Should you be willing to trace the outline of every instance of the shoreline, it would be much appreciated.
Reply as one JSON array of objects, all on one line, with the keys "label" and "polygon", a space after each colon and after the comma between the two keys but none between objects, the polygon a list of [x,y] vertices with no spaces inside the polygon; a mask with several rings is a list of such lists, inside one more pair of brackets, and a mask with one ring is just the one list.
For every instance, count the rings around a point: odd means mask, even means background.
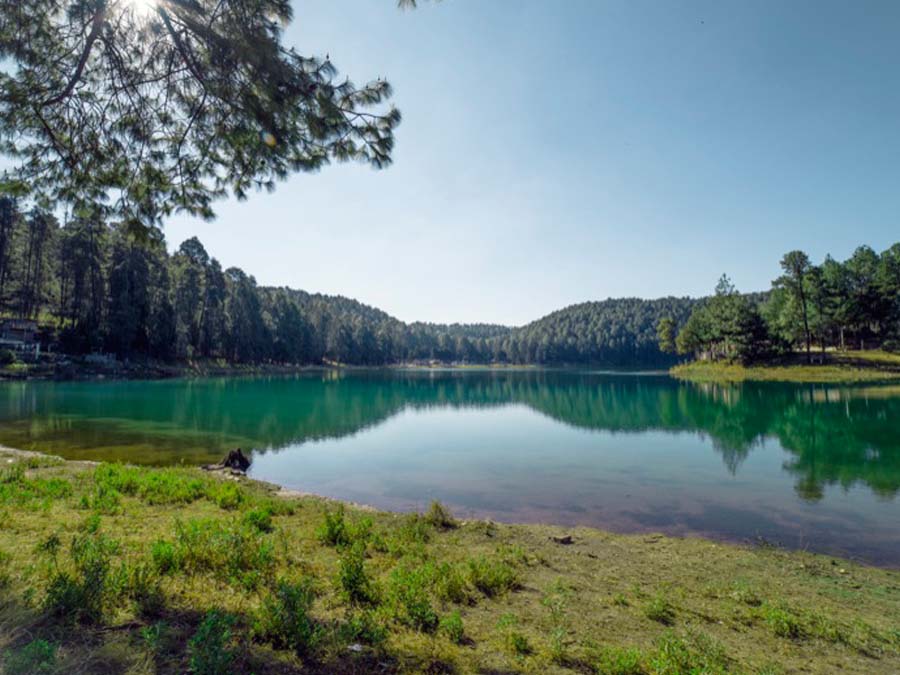
[{"label": "shoreline", "polygon": [[[78,672],[108,673],[110,652],[123,672],[148,658],[141,635],[164,624],[169,648],[153,654],[153,673],[186,672],[189,644],[211,612],[226,613],[232,626],[228,643],[240,672],[366,672],[388,662],[388,672],[617,672],[609,664],[630,658],[635,673],[656,673],[675,650],[679,655],[666,672],[786,672],[811,667],[818,672],[891,673],[900,668],[900,634],[889,617],[900,615],[900,572],[820,554],[649,533],[617,534],[595,528],[506,524],[483,520],[458,521],[441,506],[421,514],[400,514],[301,493],[250,478],[192,468],[155,469],[60,459],[39,452],[0,448],[0,584],[6,587],[0,606],[0,655],[21,653],[37,638],[52,646],[59,669],[93,663]],[[55,565],[75,584],[80,572],[70,553],[81,540],[110,551],[109,575],[121,566],[123,589],[105,596],[98,615],[72,632],[70,623],[47,615],[54,602],[39,549],[49,536],[60,542]],[[316,590],[307,613],[319,637],[298,653],[259,628],[279,583],[297,583],[307,578]],[[128,579],[147,579],[136,589]],[[352,561],[355,576],[344,575]]]}]

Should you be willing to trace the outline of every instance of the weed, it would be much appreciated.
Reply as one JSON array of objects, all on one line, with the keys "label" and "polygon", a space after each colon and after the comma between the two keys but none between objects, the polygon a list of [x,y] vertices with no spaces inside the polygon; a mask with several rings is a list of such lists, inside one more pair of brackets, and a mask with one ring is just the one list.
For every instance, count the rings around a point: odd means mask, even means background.
[{"label": "weed", "polygon": [[141,628],[140,635],[145,649],[152,654],[157,654],[161,652],[168,635],[168,625],[162,620],[151,625]]},{"label": "weed", "polygon": [[417,630],[432,632],[438,627],[439,618],[432,606],[428,593],[431,577],[430,569],[422,566],[412,568],[401,566],[394,569],[391,575],[388,596],[389,602],[393,609],[394,617],[400,622]]},{"label": "weed", "polygon": [[70,553],[72,570],[60,569],[55,558],[58,547],[58,539],[54,542],[47,540],[45,547],[53,556],[53,571],[48,586],[44,603],[45,608],[54,615],[65,618],[72,618],[93,622],[99,621],[104,614],[112,589],[110,574],[111,558],[119,552],[118,543],[98,533],[90,535],[78,535],[73,538]]},{"label": "weed", "polygon": [[41,673],[50,673],[55,670],[56,656],[56,646],[42,639],[37,639],[16,650],[10,651],[6,657],[4,672],[8,675],[37,675]]},{"label": "weed", "polygon": [[365,544],[357,541],[354,545],[344,548],[339,558],[338,583],[342,594],[347,601],[356,604],[374,603],[377,599],[376,589],[365,568]]},{"label": "weed", "polygon": [[518,588],[519,584],[518,574],[514,567],[504,560],[497,558],[488,558],[484,556],[469,560],[469,581],[474,587],[486,596],[493,597],[514,589]]},{"label": "weed", "polygon": [[397,536],[400,541],[411,544],[425,544],[429,543],[431,539],[432,529],[429,523],[423,516],[414,513],[406,516],[397,531]]},{"label": "weed", "polygon": [[308,654],[314,649],[320,638],[320,631],[309,614],[316,596],[312,579],[305,578],[295,583],[285,580],[280,580],[272,593],[263,600],[254,628],[254,633],[261,639],[270,643],[277,649],[291,649],[300,656]]},{"label": "weed", "polygon": [[244,491],[233,482],[223,482],[218,485],[208,488],[206,492],[208,498],[215,502],[221,508],[227,510],[232,510],[236,509],[244,502],[245,498]]},{"label": "weed", "polygon": [[350,611],[346,620],[340,628],[340,635],[346,642],[363,642],[373,646],[382,644],[387,640],[388,634],[387,628],[377,620],[374,613],[370,611]]},{"label": "weed", "polygon": [[126,597],[133,601],[137,615],[145,617],[154,617],[160,614],[164,606],[164,597],[159,576],[154,565],[147,563],[140,563],[125,569],[124,589]]},{"label": "weed", "polygon": [[794,614],[787,610],[770,606],[763,606],[763,618],[765,622],[776,636],[789,639],[795,639],[800,638],[803,634],[803,628],[799,619]]},{"label": "weed", "polygon": [[675,618],[675,613],[674,608],[666,596],[662,593],[658,593],[644,606],[644,613],[647,618],[665,625],[673,625]]},{"label": "weed", "polygon": [[275,566],[274,547],[271,542],[262,538],[260,533],[235,524],[227,524],[217,520],[204,519],[176,523],[175,559],[179,567],[189,573],[211,572],[224,581],[235,582],[250,590],[257,588],[261,582],[270,580]]},{"label": "weed", "polygon": [[626,607],[629,606],[629,602],[626,596],[621,593],[616,593],[612,598],[612,604],[616,606]]},{"label": "weed", "polygon": [[151,546],[151,558],[155,568],[161,574],[168,574],[174,572],[180,567],[180,563],[175,546],[170,542],[163,540],[158,540]]},{"label": "weed", "polygon": [[531,654],[533,650],[526,636],[516,629],[518,622],[517,618],[512,614],[506,613],[499,620],[497,626],[504,634],[504,644],[507,650],[518,656],[525,656]]},{"label": "weed", "polygon": [[273,514],[271,508],[265,506],[249,510],[243,514],[243,523],[250,528],[263,533],[270,533],[273,529],[272,518]]},{"label": "weed", "polygon": [[681,675],[685,673],[702,673],[710,675],[727,672],[727,659],[723,648],[707,636],[700,634],[693,634],[686,639],[667,633],[658,640],[656,652],[650,660],[651,671],[657,675]]},{"label": "weed", "polygon": [[190,671],[196,675],[227,675],[232,672],[231,666],[234,660],[234,652],[230,645],[232,638],[232,629],[235,623],[234,618],[217,610],[213,610],[207,614],[188,643],[188,651],[190,659]]},{"label": "weed", "polygon": [[614,646],[607,646],[599,649],[593,657],[594,670],[599,675],[643,675],[647,672],[643,666],[645,658],[640,650],[633,648],[625,648]]},{"label": "weed", "polygon": [[207,495],[207,489],[212,483],[175,469],[150,470],[116,464],[102,464],[95,469],[94,480],[96,485],[114,489],[123,494],[134,496],[151,505],[191,503]]},{"label": "weed", "polygon": [[440,619],[439,627],[440,631],[447,636],[448,639],[455,644],[461,644],[464,638],[464,627],[460,611],[456,610]]},{"label": "weed", "polygon": [[460,565],[456,565],[445,562],[435,566],[431,564],[433,583],[433,591],[437,600],[458,604],[468,604],[472,602],[472,590],[467,575],[467,567]]},{"label": "weed", "polygon": [[12,559],[11,555],[1,550],[0,551],[0,590],[3,590],[11,586],[12,582],[11,567]]},{"label": "weed", "polygon": [[729,596],[736,601],[749,606],[756,607],[762,605],[762,600],[754,590],[747,583],[737,582],[734,586]]},{"label": "weed", "polygon": [[424,516],[423,519],[426,523],[437,529],[453,529],[458,527],[458,523],[448,508],[440,502],[436,500],[431,502],[429,509]]},{"label": "weed", "polygon": [[339,504],[337,508],[333,511],[327,508],[325,509],[323,522],[316,531],[316,535],[318,539],[323,545],[335,547],[345,546],[350,543],[350,539],[347,529],[347,525],[345,515],[345,509],[343,504]]}]

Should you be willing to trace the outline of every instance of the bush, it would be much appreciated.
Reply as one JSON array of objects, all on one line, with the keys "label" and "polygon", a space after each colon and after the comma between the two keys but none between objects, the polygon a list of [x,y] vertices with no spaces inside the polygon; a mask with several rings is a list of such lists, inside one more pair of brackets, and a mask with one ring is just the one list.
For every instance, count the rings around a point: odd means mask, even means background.
[{"label": "bush", "polygon": [[6,656],[4,672],[8,675],[37,675],[43,673],[50,673],[55,670],[56,656],[56,646],[42,639],[37,639],[17,650],[10,651]]},{"label": "bush", "polygon": [[518,622],[515,616],[511,614],[504,614],[498,622],[498,626],[504,633],[504,643],[508,651],[519,656],[524,656],[530,654],[533,650],[526,636],[515,629]]},{"label": "bush", "polygon": [[263,600],[253,632],[261,639],[270,643],[277,649],[291,649],[301,656],[313,651],[319,639],[321,633],[309,615],[315,596],[312,580],[305,578],[296,583],[282,580],[277,583],[274,591]]},{"label": "bush", "polygon": [[789,611],[783,609],[772,607],[765,607],[763,611],[763,616],[766,623],[776,636],[790,639],[795,639],[801,637],[803,633],[802,625],[799,619]]},{"label": "bush", "polygon": [[444,617],[440,620],[439,628],[441,632],[445,634],[450,641],[456,644],[462,643],[464,636],[464,627],[460,612],[457,610]]},{"label": "bush", "polygon": [[12,559],[11,555],[0,549],[0,590],[3,590],[11,586],[12,582],[11,567]]},{"label": "bush", "polygon": [[[102,464],[95,469],[94,480],[98,487],[103,486],[117,491],[125,495],[134,496],[151,505],[191,503],[207,495],[208,485],[210,490],[214,490],[218,486],[210,481],[206,481],[175,469],[164,469],[152,470],[115,464]],[[216,501],[214,496],[209,498]]]},{"label": "bush", "polygon": [[647,672],[643,666],[644,655],[637,649],[610,646],[601,648],[594,658],[594,668],[597,675],[643,675]]},{"label": "bush", "polygon": [[158,616],[164,607],[164,598],[160,580],[154,565],[146,563],[141,563],[130,567],[125,570],[125,595],[134,603],[137,614],[146,618]]},{"label": "bush", "polygon": [[469,561],[469,580],[474,587],[488,597],[493,597],[517,588],[519,584],[518,574],[514,567],[504,560],[497,558],[488,558],[484,556]]},{"label": "bush", "polygon": [[188,643],[188,652],[190,659],[190,671],[196,675],[228,675],[233,672],[231,665],[234,660],[234,653],[230,646],[234,619],[228,615],[215,610],[208,613]]},{"label": "bush", "polygon": [[665,625],[673,625],[675,617],[675,612],[673,607],[664,594],[660,593],[651,599],[644,609],[644,613],[647,618]]},{"label": "bush", "polygon": [[49,582],[44,603],[46,609],[57,616],[95,622],[102,619],[113,591],[110,575],[111,558],[119,552],[118,544],[104,535],[98,533],[74,536],[70,551],[71,571],[60,568],[56,561],[57,539],[55,544],[48,539],[43,548],[52,555],[54,572]]},{"label": "bush", "polygon": [[472,600],[472,592],[464,567],[447,563],[443,563],[434,570],[434,593],[439,600],[458,604],[469,604]]},{"label": "bush", "polygon": [[405,567],[399,567],[394,569],[391,575],[389,591],[389,599],[395,619],[406,625],[418,630],[433,632],[438,626],[439,619],[431,604],[428,594],[428,589],[431,579],[430,569],[423,567],[409,568]]},{"label": "bush", "polygon": [[324,521],[316,531],[316,535],[318,539],[323,545],[335,547],[344,546],[350,543],[350,538],[347,529],[347,525],[345,517],[345,510],[343,504],[339,504],[334,512],[326,508],[324,512]]},{"label": "bush", "polygon": [[151,556],[154,566],[158,573],[163,574],[168,574],[177,570],[180,566],[180,561],[177,554],[175,546],[171,543],[163,540],[158,540],[151,546]]},{"label": "bush", "polygon": [[430,508],[424,517],[424,521],[433,527],[440,529],[452,529],[458,527],[458,523],[453,516],[449,509],[436,500],[431,502]]},{"label": "bush", "polygon": [[271,508],[267,507],[260,507],[246,512],[243,517],[243,523],[250,528],[267,534],[273,530],[272,518],[273,514]]},{"label": "bush", "polygon": [[362,642],[372,645],[378,645],[384,642],[388,636],[387,629],[377,621],[375,615],[370,611],[349,612],[347,619],[340,628],[340,634],[343,640],[350,642]]},{"label": "bush", "polygon": [[221,508],[227,510],[235,510],[242,504],[245,498],[244,491],[233,482],[222,482],[221,484],[210,487],[207,491],[207,496]]},{"label": "bush", "polygon": [[16,354],[12,351],[8,349],[0,349],[0,367],[10,366],[16,362]]},{"label": "bush", "polygon": [[365,543],[357,542],[342,551],[339,561],[338,582],[343,598],[352,603],[359,604],[374,603],[377,599],[377,592],[365,569]]},{"label": "bush", "polygon": [[890,353],[900,354],[900,338],[895,339],[891,339],[885,340],[882,346],[883,350]]},{"label": "bush", "polygon": [[685,673],[702,673],[710,675],[728,672],[728,663],[724,651],[720,645],[705,635],[699,634],[690,635],[687,639],[680,638],[668,633],[658,640],[656,653],[650,660],[651,672],[657,675],[681,675]]},{"label": "bush", "polygon": [[189,573],[209,572],[226,582],[235,582],[250,590],[257,588],[264,581],[270,581],[275,567],[274,546],[259,533],[236,523],[229,523],[208,519],[197,519],[176,524],[175,560],[179,568]]}]

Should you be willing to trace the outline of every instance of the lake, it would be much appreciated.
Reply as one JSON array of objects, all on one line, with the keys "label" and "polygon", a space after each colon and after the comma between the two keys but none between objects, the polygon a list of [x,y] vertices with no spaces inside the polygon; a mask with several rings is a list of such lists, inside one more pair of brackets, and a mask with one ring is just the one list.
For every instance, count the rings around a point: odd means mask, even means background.
[{"label": "lake", "polygon": [[235,446],[253,450],[251,476],[300,490],[395,510],[424,509],[433,498],[441,500],[461,516],[488,517],[504,521],[588,525],[621,532],[655,531],[747,542],[757,541],[847,556],[878,564],[900,567],[900,385],[850,386],[771,384],[705,385],[679,382],[665,375],[526,370],[524,371],[314,371],[291,377],[105,382],[9,382],[0,384],[0,444],[81,459],[118,460],[151,465],[211,463]]}]

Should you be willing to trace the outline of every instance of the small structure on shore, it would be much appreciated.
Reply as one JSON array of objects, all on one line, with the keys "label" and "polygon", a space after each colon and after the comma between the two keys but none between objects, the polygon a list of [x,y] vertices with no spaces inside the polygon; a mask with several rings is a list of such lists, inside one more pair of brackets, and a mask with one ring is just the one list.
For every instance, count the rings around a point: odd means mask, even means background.
[{"label": "small structure on shore", "polygon": [[36,321],[25,319],[2,319],[0,323],[0,349],[7,349],[18,352],[34,352],[36,356],[39,354],[40,344],[37,338],[38,328]]}]

